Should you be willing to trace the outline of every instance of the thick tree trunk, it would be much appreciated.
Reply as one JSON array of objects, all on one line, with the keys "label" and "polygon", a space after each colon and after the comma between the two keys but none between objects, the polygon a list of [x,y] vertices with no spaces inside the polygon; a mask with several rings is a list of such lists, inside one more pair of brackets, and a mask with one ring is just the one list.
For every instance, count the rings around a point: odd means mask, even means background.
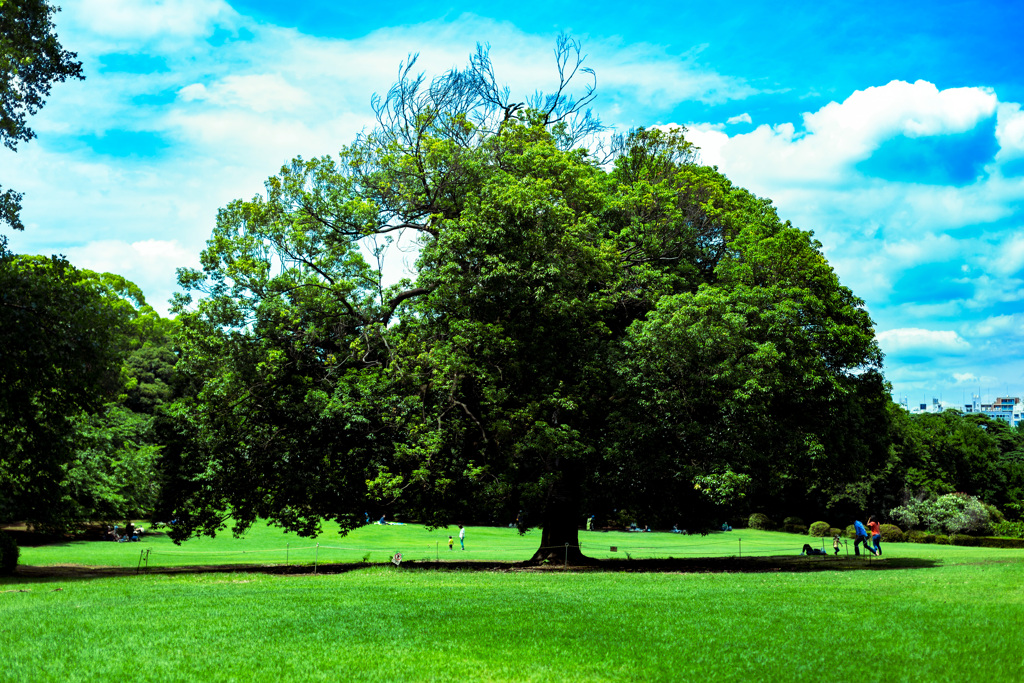
[{"label": "thick tree trunk", "polygon": [[588,564],[593,560],[584,556],[580,547],[578,535],[578,526],[574,515],[563,515],[558,517],[548,514],[545,518],[540,546],[530,561],[539,562],[546,560],[559,564],[566,563],[573,565]]},{"label": "thick tree trunk", "polygon": [[581,550],[578,535],[580,516],[579,492],[571,477],[567,476],[550,491],[543,517],[543,528],[540,546],[530,561],[537,562],[548,561],[573,565],[588,564],[594,560],[584,556]]}]

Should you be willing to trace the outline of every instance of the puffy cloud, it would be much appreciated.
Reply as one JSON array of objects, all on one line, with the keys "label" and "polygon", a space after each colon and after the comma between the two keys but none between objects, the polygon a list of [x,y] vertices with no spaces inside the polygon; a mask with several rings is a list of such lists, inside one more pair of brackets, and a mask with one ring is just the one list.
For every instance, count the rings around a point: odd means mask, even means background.
[{"label": "puffy cloud", "polygon": [[205,37],[210,34],[217,23],[236,20],[237,14],[224,0],[82,0],[65,8],[71,17],[95,36],[116,39],[127,39],[141,41]]},{"label": "puffy cloud", "polygon": [[730,137],[697,124],[691,137],[702,149],[704,162],[723,166],[739,184],[784,187],[849,184],[854,164],[869,158],[885,141],[901,136],[916,138],[965,133],[995,114],[998,101],[994,92],[987,88],[955,88],[940,90],[933,84],[920,80],[912,84],[900,81],[855,92],[842,102],[832,102],[815,112],[804,113],[799,129],[793,122],[760,125],[753,131]]},{"label": "puffy cloud", "polygon": [[898,328],[877,333],[878,342],[887,354],[900,355],[927,353],[963,353],[970,349],[970,344],[956,332],[951,330],[933,330],[918,328]]},{"label": "puffy cloud", "polygon": [[749,113],[744,113],[739,115],[731,117],[727,119],[726,123],[730,125],[741,123],[752,123],[752,119]]},{"label": "puffy cloud", "polygon": [[996,156],[996,161],[1003,162],[1024,157],[1024,114],[1019,103],[1001,103],[998,109],[997,116],[996,137],[1000,147],[999,152]]},{"label": "puffy cloud", "polygon": [[148,239],[130,243],[120,240],[98,240],[67,250],[67,257],[77,266],[99,272],[116,272],[139,286],[147,297],[147,302],[161,313],[166,314],[168,301],[173,293],[176,267],[198,266],[198,253],[192,249],[183,247],[177,240]]}]

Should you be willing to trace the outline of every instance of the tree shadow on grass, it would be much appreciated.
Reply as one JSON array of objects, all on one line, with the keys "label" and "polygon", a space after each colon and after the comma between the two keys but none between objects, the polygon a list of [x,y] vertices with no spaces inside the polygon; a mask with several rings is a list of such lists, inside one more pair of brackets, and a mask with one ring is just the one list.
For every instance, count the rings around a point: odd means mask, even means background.
[{"label": "tree shadow on grass", "polygon": [[407,571],[533,572],[684,573],[794,573],[848,571],[882,571],[896,569],[929,569],[939,565],[940,561],[915,558],[849,558],[790,556],[766,557],[673,558],[655,559],[606,559],[568,566],[556,563],[461,561],[454,562],[406,561],[395,567],[391,564],[359,562],[312,565],[243,565],[239,564],[138,568],[71,565],[39,566],[20,565],[14,575],[0,579],[0,586],[39,582],[86,580],[102,578],[151,575],[258,573],[273,575],[331,575],[371,568],[388,568]]}]

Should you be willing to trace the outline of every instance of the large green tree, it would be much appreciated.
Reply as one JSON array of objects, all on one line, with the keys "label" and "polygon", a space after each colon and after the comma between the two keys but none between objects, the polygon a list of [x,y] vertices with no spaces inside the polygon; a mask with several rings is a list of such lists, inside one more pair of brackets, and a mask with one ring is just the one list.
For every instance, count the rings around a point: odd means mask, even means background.
[{"label": "large green tree", "polygon": [[[18,143],[30,141],[36,135],[27,124],[28,116],[34,115],[42,108],[54,82],[61,82],[69,78],[83,78],[81,63],[75,60],[76,54],[63,49],[54,30],[52,16],[60,9],[45,0],[0,0],[0,142],[11,151],[16,150]],[[0,224],[5,223],[17,230],[25,229],[19,217],[22,195],[9,189],[0,193]],[[6,237],[0,236],[0,252],[6,246]]]},{"label": "large green tree", "polygon": [[[335,519],[345,531],[362,522],[364,510],[401,512],[435,525],[462,520],[540,523],[544,530],[537,556],[581,557],[576,530],[584,511],[636,505],[661,518],[747,495],[762,499],[800,489],[827,503],[837,496],[839,480],[860,475],[879,445],[857,431],[885,419],[879,352],[862,303],[837,281],[810,235],[780,221],[770,203],[734,186],[714,169],[698,165],[683,131],[637,130],[591,152],[599,122],[582,108],[593,95],[592,85],[572,99],[570,78],[583,72],[577,45],[563,39],[557,51],[560,82],[556,94],[518,104],[496,85],[485,49],[466,68],[427,82],[406,68],[387,97],[374,102],[380,126],[332,159],[296,160],[267,182],[267,194],[222,209],[198,271],[182,271],[181,283],[205,296],[178,300],[184,332],[182,370],[204,384],[194,400],[177,405],[179,441],[165,464],[173,480],[165,504],[183,520],[176,534],[214,533],[233,517],[238,532],[260,516],[305,533],[317,533],[321,519]],[[368,239],[380,250],[399,229],[419,235],[415,279],[387,287],[363,257]]]},{"label": "large green tree", "polygon": [[61,529],[82,521],[121,518],[151,510],[156,496],[155,462],[158,451],[151,426],[160,400],[171,399],[164,380],[172,384],[174,353],[169,348],[173,324],[161,319],[146,303],[137,287],[120,276],[77,269],[61,257],[0,256],[0,521],[22,520],[43,528]]}]

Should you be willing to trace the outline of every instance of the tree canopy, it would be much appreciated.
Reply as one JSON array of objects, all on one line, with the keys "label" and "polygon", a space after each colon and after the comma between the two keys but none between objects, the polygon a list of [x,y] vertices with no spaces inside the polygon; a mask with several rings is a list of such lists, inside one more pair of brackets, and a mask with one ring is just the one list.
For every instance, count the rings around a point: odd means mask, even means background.
[{"label": "tree canopy", "polygon": [[[684,130],[638,129],[599,145],[600,121],[588,111],[592,81],[573,97],[573,76],[589,77],[577,45],[563,38],[556,49],[557,92],[517,104],[496,84],[486,49],[478,49],[466,70],[453,70],[428,82],[405,65],[393,90],[374,102],[380,126],[333,157],[294,160],[266,182],[266,193],[223,208],[198,270],[181,270],[181,284],[201,297],[181,296],[176,304],[183,331],[180,371],[201,385],[195,398],[177,405],[177,442],[165,455],[169,480],[163,505],[182,520],[175,534],[216,533],[232,518],[238,532],[261,516],[302,533],[317,533],[321,519],[335,519],[344,531],[362,523],[364,511],[402,513],[433,525],[461,520],[539,523],[545,528],[537,558],[568,545],[578,558],[577,524],[585,512],[607,514],[629,505],[661,520],[678,513],[704,515],[747,496],[761,501],[798,489],[826,505],[841,505],[847,480],[863,474],[872,458],[882,457],[886,418],[880,354],[863,303],[841,285],[811,235],[780,220],[770,202],[735,186],[715,169],[698,164]],[[399,230],[418,236],[415,278],[388,285],[363,254],[379,255]]]}]

